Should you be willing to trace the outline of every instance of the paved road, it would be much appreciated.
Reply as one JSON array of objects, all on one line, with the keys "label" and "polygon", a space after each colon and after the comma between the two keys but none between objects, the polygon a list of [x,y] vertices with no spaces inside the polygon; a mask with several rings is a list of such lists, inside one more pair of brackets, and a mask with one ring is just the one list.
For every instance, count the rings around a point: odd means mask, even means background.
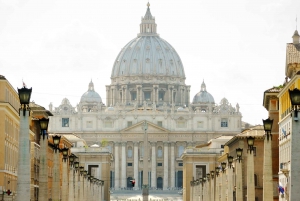
[{"label": "paved road", "polygon": [[[182,201],[182,195],[178,193],[180,191],[176,190],[177,191],[171,190],[164,191],[160,190],[150,190],[149,193],[149,201]],[[142,199],[142,191],[140,190],[119,190],[117,191],[112,191],[110,198],[111,198],[111,201],[141,201]]]}]

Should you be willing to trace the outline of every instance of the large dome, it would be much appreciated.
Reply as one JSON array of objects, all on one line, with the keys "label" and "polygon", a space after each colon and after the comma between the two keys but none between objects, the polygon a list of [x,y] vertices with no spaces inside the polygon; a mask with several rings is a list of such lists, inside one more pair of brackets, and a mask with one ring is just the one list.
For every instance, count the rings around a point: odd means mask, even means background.
[{"label": "large dome", "polygon": [[94,85],[92,81],[89,84],[89,86],[88,91],[84,93],[81,97],[81,98],[80,102],[91,103],[101,103],[102,101],[102,100],[100,96],[94,89]]},{"label": "large dome", "polygon": [[168,42],[161,38],[159,36],[156,32],[155,18],[151,16],[149,5],[147,11],[140,25],[140,33],[137,38],[135,38],[128,43],[121,51],[117,57],[114,64],[112,71],[111,78],[133,76],[149,75],[160,76],[168,76],[177,77],[185,79],[185,75],[183,66],[180,58],[176,51]]},{"label": "large dome", "polygon": [[193,100],[193,104],[204,103],[213,103],[213,104],[215,103],[214,99],[212,95],[206,91],[206,86],[204,82],[204,80],[202,84],[201,83],[201,88],[200,92],[199,92],[195,95]]}]

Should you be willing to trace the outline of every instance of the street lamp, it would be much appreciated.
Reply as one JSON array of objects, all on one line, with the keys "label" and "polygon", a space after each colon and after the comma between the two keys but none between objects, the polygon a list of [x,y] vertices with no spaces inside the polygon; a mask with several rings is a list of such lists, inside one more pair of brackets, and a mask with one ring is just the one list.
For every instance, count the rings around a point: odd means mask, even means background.
[{"label": "street lamp", "polygon": [[29,104],[32,91],[32,88],[29,89],[24,86],[23,88],[19,89],[18,88],[18,93],[21,106],[21,107],[19,111],[19,113],[22,108],[23,111],[23,116],[25,116],[25,111],[28,110],[29,110]]},{"label": "street lamp", "polygon": [[237,148],[236,150],[237,158],[239,162],[239,164],[242,158],[243,149],[241,148]]},{"label": "street lamp", "polygon": [[233,160],[233,156],[228,155],[227,158],[229,166],[228,164],[228,166],[231,168],[232,166]]},{"label": "street lamp", "polygon": [[74,166],[76,171],[76,173],[79,168],[79,162],[77,160],[75,163],[74,161]]},{"label": "street lamp", "polygon": [[297,106],[299,106],[300,104],[300,90],[296,88],[293,90],[289,90],[289,94],[291,103],[294,108],[293,107],[294,111],[294,121],[298,121],[298,110]]},{"label": "street lamp", "polygon": [[63,157],[63,161],[66,162],[68,158],[68,154],[69,148],[66,147],[61,150],[62,152]]},{"label": "street lamp", "polygon": [[211,171],[210,174],[212,179],[214,179],[214,171]]},{"label": "street lamp", "polygon": [[249,136],[248,138],[247,136],[248,150],[250,150],[250,155],[251,153],[254,149],[253,145],[254,147],[254,140],[255,138],[251,136]]},{"label": "street lamp", "polygon": [[226,162],[222,162],[221,164],[222,172],[225,172],[226,166],[227,165]]},{"label": "street lamp", "polygon": [[41,131],[41,135],[43,136],[43,140],[44,140],[46,135],[48,134],[46,133],[48,128],[49,119],[45,118],[41,118],[43,119],[39,119],[39,123]]},{"label": "street lamp", "polygon": [[210,173],[208,173],[206,174],[207,180],[208,181],[210,181]]},{"label": "street lamp", "polygon": [[79,167],[80,175],[83,175],[84,171],[84,167],[82,166]]},{"label": "street lamp", "polygon": [[219,167],[215,167],[215,171],[218,178],[219,175],[220,169]]},{"label": "street lamp", "polygon": [[265,133],[266,137],[267,135],[267,139],[269,142],[269,137],[270,137],[272,141],[272,136],[271,132],[272,128],[273,120],[272,121],[269,117],[268,119],[263,120],[263,124],[266,135]]},{"label": "street lamp", "polygon": [[55,153],[56,153],[59,148],[59,144],[60,142],[61,136],[55,135],[56,136],[52,136],[53,140],[53,142]]}]

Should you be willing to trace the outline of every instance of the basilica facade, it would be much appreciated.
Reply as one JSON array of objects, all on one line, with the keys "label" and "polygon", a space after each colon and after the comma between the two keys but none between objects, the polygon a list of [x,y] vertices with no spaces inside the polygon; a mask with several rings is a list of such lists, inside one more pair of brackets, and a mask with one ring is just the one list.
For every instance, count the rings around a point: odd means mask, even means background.
[{"label": "basilica facade", "polygon": [[110,166],[110,186],[115,189],[123,189],[131,186],[130,180],[134,178],[136,182],[136,188],[141,188],[143,177],[143,161],[144,149],[143,140],[144,133],[143,124],[147,121],[148,147],[149,180],[150,188],[169,189],[182,187],[183,162],[180,157],[185,148],[194,146],[198,144],[205,143],[211,139],[221,136],[230,136],[240,133],[242,128],[241,115],[238,104],[232,106],[225,97],[217,105],[212,95],[207,91],[205,82],[199,83],[200,91],[190,100],[190,86],[185,84],[185,74],[182,61],[174,48],[157,34],[157,26],[148,6],[147,11],[140,24],[140,34],[124,46],[114,62],[111,75],[111,84],[106,86],[106,103],[96,91],[92,80],[88,85],[88,89],[82,96],[79,103],[75,106],[71,105],[67,98],[63,99],[61,104],[56,108],[50,103],[49,110],[55,115],[50,119],[49,132],[57,134],[72,134],[84,139],[89,146],[96,144],[107,147],[113,155]]}]

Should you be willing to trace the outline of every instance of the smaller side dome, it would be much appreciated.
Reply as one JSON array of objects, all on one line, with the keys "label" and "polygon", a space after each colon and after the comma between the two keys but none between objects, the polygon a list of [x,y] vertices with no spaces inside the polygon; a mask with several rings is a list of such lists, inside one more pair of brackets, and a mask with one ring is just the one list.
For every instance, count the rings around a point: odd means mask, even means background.
[{"label": "smaller side dome", "polygon": [[210,93],[206,91],[206,86],[204,82],[204,80],[202,84],[201,83],[201,88],[200,92],[199,92],[194,96],[193,100],[193,104],[204,103],[212,103],[214,104],[215,102],[213,97]]},{"label": "smaller side dome", "polygon": [[94,89],[94,85],[92,81],[89,84],[88,91],[84,93],[81,97],[81,98],[80,102],[95,103],[95,102],[98,103],[102,103],[102,100],[100,96]]}]

